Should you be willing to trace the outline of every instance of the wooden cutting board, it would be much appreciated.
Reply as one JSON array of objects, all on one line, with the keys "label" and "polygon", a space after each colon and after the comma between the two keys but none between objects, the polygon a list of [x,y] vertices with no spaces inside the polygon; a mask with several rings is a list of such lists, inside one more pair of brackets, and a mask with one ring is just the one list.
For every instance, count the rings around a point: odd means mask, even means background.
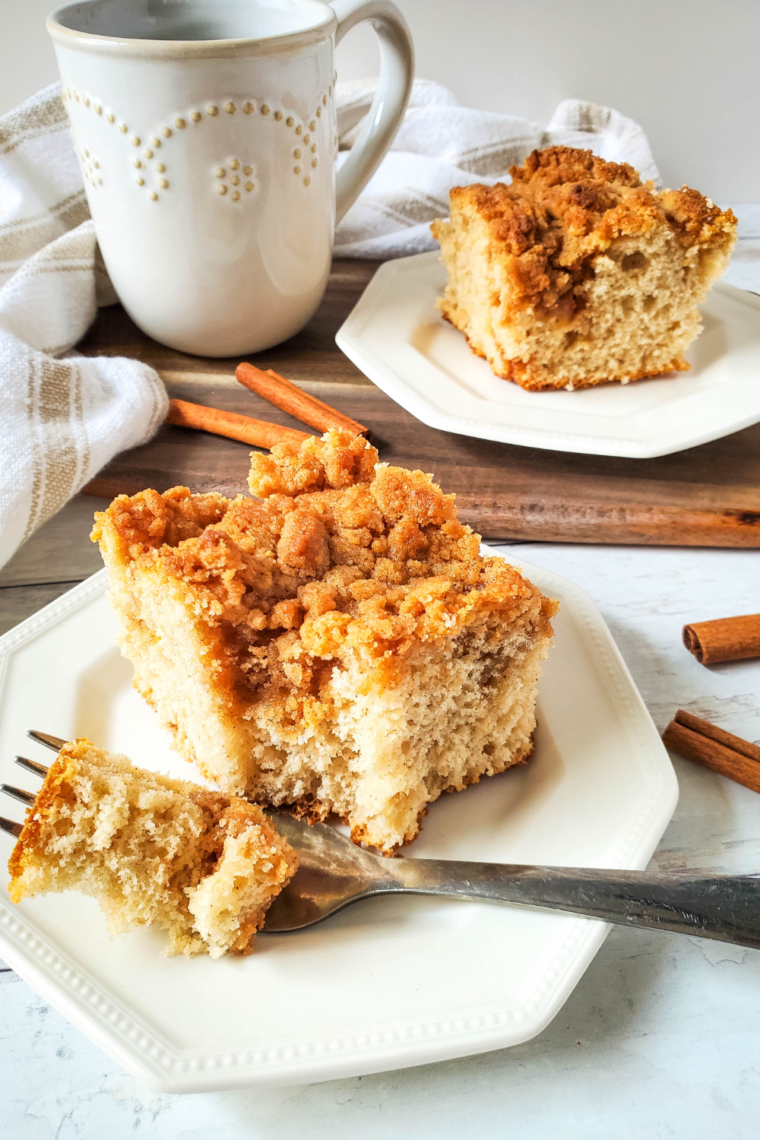
[{"label": "wooden cutting board", "polygon": [[[697,448],[654,459],[613,458],[561,453],[485,441],[443,432],[426,426],[386,396],[343,355],[334,343],[335,334],[375,271],[377,262],[335,262],[326,296],[316,315],[301,333],[285,343],[250,358],[260,368],[272,368],[372,429],[382,460],[432,472],[445,491],[456,491],[460,517],[489,539],[735,547],[760,547],[760,424]],[[249,449],[246,445],[183,428],[165,426],[149,444],[118,455],[101,473],[93,490],[101,494],[131,493],[149,486],[162,490],[177,484],[234,495],[245,488]],[[304,428],[301,424],[243,388],[234,379],[235,360],[196,358],[162,347],[139,331],[119,306],[103,309],[79,349],[85,354],[131,355],[152,364],[161,374],[171,396]]]}]

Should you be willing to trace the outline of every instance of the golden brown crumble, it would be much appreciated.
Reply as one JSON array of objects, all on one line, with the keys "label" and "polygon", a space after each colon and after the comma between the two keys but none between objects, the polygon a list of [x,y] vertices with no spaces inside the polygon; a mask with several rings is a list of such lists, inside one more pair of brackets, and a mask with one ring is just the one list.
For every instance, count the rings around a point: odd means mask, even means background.
[{"label": "golden brown crumble", "polygon": [[[533,152],[521,167],[510,167],[511,184],[473,185],[451,189],[451,204],[486,221],[494,247],[493,256],[501,259],[509,282],[511,303],[515,309],[534,307],[569,319],[574,313],[573,289],[592,273],[592,259],[621,237],[643,234],[666,222],[685,249],[693,245],[721,248],[731,242],[737,221],[730,209],[724,212],[698,192],[687,188],[656,193],[651,182],[643,184],[631,165],[605,162],[588,151],[559,145]],[[433,222],[434,237],[441,222]]]},{"label": "golden brown crumble", "polygon": [[[300,446],[277,444],[269,455],[253,453],[249,485],[257,499],[239,497],[231,501],[217,495],[194,496],[185,488],[120,497],[97,517],[93,537],[112,547],[122,561],[139,570],[153,569],[178,588],[214,638],[216,682],[243,703],[291,695],[316,696],[344,655],[358,650],[392,674],[417,642],[451,637],[471,625],[497,630],[531,606],[540,593],[500,558],[479,555],[480,537],[456,520],[453,495],[444,495],[429,475],[378,463],[377,451],[363,438],[332,430],[321,439],[311,437]],[[543,600],[547,628],[555,603]]]}]

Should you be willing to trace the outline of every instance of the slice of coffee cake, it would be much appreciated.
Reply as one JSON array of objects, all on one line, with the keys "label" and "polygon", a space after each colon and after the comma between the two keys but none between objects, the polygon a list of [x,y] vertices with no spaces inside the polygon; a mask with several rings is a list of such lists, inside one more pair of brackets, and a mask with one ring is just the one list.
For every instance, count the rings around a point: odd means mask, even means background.
[{"label": "slice of coffee cake", "polygon": [[51,891],[75,890],[98,899],[112,934],[142,925],[157,925],[169,931],[169,953],[224,955],[249,952],[268,907],[297,870],[297,855],[256,805],[132,766],[126,757],[111,755],[83,739],[67,744],[51,766],[11,856],[9,894],[13,901]]},{"label": "slice of coffee cake", "polygon": [[449,276],[439,307],[446,318],[464,333],[473,351],[486,358],[495,374],[527,388],[581,388],[612,381],[626,382],[688,368],[683,354],[702,328],[698,306],[726,267],[736,238],[736,217],[689,188],[655,192],[651,183],[643,185],[632,166],[605,162],[587,151],[557,145],[531,154],[521,167],[511,167],[512,184],[476,185],[451,189],[451,218],[431,224]]},{"label": "slice of coffee cake", "polygon": [[109,570],[111,601],[122,623],[121,647],[135,667],[135,685],[174,732],[178,750],[226,789],[321,820],[333,812],[350,825],[353,838],[389,852],[414,838],[430,801],[526,759],[532,750],[536,681],[550,644],[553,603],[500,558],[480,556],[478,536],[457,521],[453,495],[444,495],[426,474],[377,463],[377,452],[361,437],[333,431],[295,447],[286,443],[252,457],[250,489],[259,499],[191,495],[185,488],[118,498],[97,520],[94,532]]}]

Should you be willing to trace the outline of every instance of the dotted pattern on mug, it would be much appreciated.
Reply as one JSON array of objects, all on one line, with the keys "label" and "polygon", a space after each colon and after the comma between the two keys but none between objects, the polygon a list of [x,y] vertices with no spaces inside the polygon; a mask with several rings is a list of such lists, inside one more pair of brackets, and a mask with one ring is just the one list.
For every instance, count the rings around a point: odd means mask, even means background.
[{"label": "dotted pattern on mug", "polygon": [[[326,93],[321,95],[311,116],[303,121],[295,112],[279,105],[276,101],[248,99],[241,102],[230,99],[221,99],[173,116],[153,134],[143,135],[130,131],[130,127],[99,99],[69,84],[62,87],[62,98],[70,114],[77,103],[123,136],[125,147],[131,147],[131,173],[135,186],[146,193],[148,200],[156,203],[171,187],[167,156],[171,148],[171,139],[181,132],[213,128],[225,122],[225,117],[239,115],[268,121],[282,136],[290,151],[293,176],[308,188],[320,161],[319,150],[315,135],[321,117],[334,88],[335,76]],[[238,203],[254,196],[257,188],[254,159],[229,156],[213,167],[211,176],[220,199],[230,203]],[[84,177],[94,188],[103,184],[100,162],[91,156],[88,148],[84,147],[78,152]],[[337,150],[337,138],[332,138],[332,149]]]},{"label": "dotted pattern on mug", "polygon": [[218,195],[223,196],[229,194],[230,201],[237,202],[245,195],[250,194],[255,191],[254,168],[250,163],[241,161],[238,157],[230,157],[224,166],[217,167],[214,172]]},{"label": "dotted pattern on mug", "polygon": [[82,147],[78,154],[84,179],[94,187],[102,185],[104,181],[100,172],[100,161],[91,153],[87,147]]}]

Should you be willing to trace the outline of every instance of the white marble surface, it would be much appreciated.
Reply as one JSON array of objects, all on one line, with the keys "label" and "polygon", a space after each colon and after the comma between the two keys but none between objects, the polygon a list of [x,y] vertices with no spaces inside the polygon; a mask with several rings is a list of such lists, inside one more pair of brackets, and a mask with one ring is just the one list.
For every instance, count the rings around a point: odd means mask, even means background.
[{"label": "white marble surface", "polygon": [[[703,1137],[724,1133],[738,1140],[756,1136],[760,1094],[760,953],[690,938],[632,930],[614,930],[566,1006],[543,1035],[519,1047],[467,1059],[376,1076],[269,1091],[244,1091],[183,1097],[155,1093],[139,1085],[72,1028],[10,971],[0,974],[0,1098],[3,1134],[16,1140],[74,1140],[171,1137],[180,1140],[289,1140],[305,1133],[313,1140],[359,1135],[365,1140],[411,1136],[441,1140],[462,1137],[566,1138]],[[587,589],[600,606],[660,729],[678,706],[690,709],[751,740],[760,740],[760,661],[703,668],[679,644],[683,622],[759,609],[760,552],[526,545],[508,548],[511,553],[569,577]],[[760,802],[755,794],[676,757],[681,793],[680,805],[655,858],[660,867],[760,869]]]}]

